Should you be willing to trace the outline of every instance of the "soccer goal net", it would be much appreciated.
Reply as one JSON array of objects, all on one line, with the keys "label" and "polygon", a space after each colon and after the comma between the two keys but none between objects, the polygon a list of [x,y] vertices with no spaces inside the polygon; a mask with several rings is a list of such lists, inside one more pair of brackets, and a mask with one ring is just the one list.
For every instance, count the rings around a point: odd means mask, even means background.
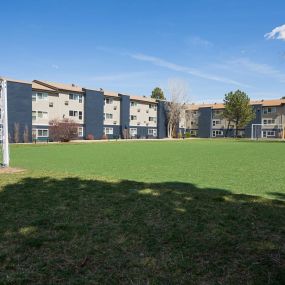
[{"label": "soccer goal net", "polygon": [[285,125],[281,124],[252,124],[251,137],[253,139],[284,139],[284,129]]},{"label": "soccer goal net", "polygon": [[8,131],[8,119],[7,98],[7,84],[6,80],[4,80],[0,79],[0,165],[6,167],[10,166],[9,165],[9,150]]}]

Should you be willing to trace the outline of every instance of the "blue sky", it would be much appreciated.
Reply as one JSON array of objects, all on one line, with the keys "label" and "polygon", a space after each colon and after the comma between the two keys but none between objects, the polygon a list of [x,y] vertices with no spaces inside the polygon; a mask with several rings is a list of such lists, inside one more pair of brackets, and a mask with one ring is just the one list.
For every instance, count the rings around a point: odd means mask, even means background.
[{"label": "blue sky", "polygon": [[[189,87],[189,97],[192,102],[208,102],[222,100],[226,92],[238,89],[245,90],[252,99],[280,98],[285,95],[285,25],[285,0],[279,0],[170,0],[119,0],[90,1],[56,0],[18,1],[14,0],[1,3],[0,75],[25,80],[40,79],[77,84],[92,88],[102,88],[128,94],[150,95],[153,88],[157,86],[167,90],[169,80],[175,78],[183,79]],[[264,37],[276,28],[278,29]]]}]

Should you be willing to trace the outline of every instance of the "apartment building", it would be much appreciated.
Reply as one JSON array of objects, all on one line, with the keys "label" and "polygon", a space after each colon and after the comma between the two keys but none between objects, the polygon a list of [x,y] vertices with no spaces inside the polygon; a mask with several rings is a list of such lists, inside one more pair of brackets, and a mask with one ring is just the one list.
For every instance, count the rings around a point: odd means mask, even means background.
[{"label": "apartment building", "polygon": [[[180,128],[180,132],[184,133],[186,132],[190,132],[192,136],[209,138],[222,137],[233,137],[235,134],[235,130],[236,126],[233,122],[229,122],[223,117],[224,105],[220,103],[216,103],[214,104],[203,104],[199,105],[193,104],[189,105],[185,111],[186,122],[184,128]],[[260,125],[257,136],[261,138],[280,138],[283,134],[282,126],[285,126],[285,99],[277,99],[273,100],[269,100],[251,101],[252,108],[255,112],[255,118],[244,128],[238,130],[238,137],[251,137],[252,129],[252,124]]]},{"label": "apartment building", "polygon": [[[8,118],[10,138],[13,138],[14,124],[19,123],[21,135],[27,127],[30,132],[30,140],[49,140],[49,125],[53,120],[72,119],[78,126],[78,139],[127,138],[167,138],[165,101],[157,100],[144,96],[137,96],[108,91],[101,89],[90,89],[71,84],[58,83],[36,80],[30,82],[7,79]],[[235,125],[223,118],[224,104],[218,103],[214,104],[191,104],[187,106],[180,119],[178,131],[184,134],[188,131],[193,137],[212,138],[231,137],[235,135]],[[275,100],[268,100],[252,101],[251,103],[256,115],[253,121],[248,124],[245,128],[238,130],[238,136],[251,138],[252,132],[252,124],[262,124],[262,129],[258,131],[261,138],[280,138],[282,134],[279,126],[285,124],[285,100],[277,99]]]},{"label": "apartment building", "polygon": [[78,124],[78,139],[95,138],[95,139],[110,138],[160,138],[165,137],[165,115],[163,102],[160,102],[145,96],[131,96],[101,89],[95,90],[81,87],[74,84],[68,84],[49,82],[40,80],[36,80],[29,82],[7,79],[8,89],[9,128],[10,136],[13,139],[14,125],[17,122],[20,126],[20,134],[22,134],[26,126],[30,131],[30,140],[49,140],[49,125],[53,120],[71,119]]}]

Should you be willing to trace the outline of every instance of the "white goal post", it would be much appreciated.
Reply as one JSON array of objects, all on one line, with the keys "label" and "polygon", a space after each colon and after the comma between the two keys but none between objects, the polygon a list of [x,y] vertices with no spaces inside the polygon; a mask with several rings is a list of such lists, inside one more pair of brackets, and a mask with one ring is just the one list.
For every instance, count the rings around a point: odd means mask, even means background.
[{"label": "white goal post", "polygon": [[9,167],[10,160],[9,151],[9,145],[8,124],[8,117],[7,96],[7,81],[0,78],[0,139],[2,158],[2,163],[1,163],[3,167]]},{"label": "white goal post", "polygon": [[251,139],[284,139],[284,131],[285,125],[281,124],[252,124],[251,135]]}]

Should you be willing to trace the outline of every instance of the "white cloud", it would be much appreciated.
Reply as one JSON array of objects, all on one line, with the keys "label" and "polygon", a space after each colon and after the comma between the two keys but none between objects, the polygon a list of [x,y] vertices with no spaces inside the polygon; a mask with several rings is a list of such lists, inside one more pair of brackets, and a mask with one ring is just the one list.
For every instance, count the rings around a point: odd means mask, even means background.
[{"label": "white cloud", "polygon": [[285,42],[285,23],[284,25],[277,27],[274,29],[269,33],[265,34],[265,38],[270,39],[275,39],[284,40]]},{"label": "white cloud", "polygon": [[234,85],[243,86],[248,86],[234,80],[223,77],[217,76],[212,74],[208,74],[195,68],[193,68],[173,63],[166,60],[159,58],[139,53],[137,54],[130,54],[131,57],[137,60],[149,62],[153,64],[154,65],[166,68],[175,71],[182,72],[188,74],[205,79]]},{"label": "white cloud", "polygon": [[237,68],[241,68],[248,71],[259,74],[268,76],[269,77],[274,78],[280,81],[281,82],[285,82],[285,74],[269,65],[261,63],[257,63],[245,58],[241,58],[229,62],[229,64],[231,64],[237,67]]}]

